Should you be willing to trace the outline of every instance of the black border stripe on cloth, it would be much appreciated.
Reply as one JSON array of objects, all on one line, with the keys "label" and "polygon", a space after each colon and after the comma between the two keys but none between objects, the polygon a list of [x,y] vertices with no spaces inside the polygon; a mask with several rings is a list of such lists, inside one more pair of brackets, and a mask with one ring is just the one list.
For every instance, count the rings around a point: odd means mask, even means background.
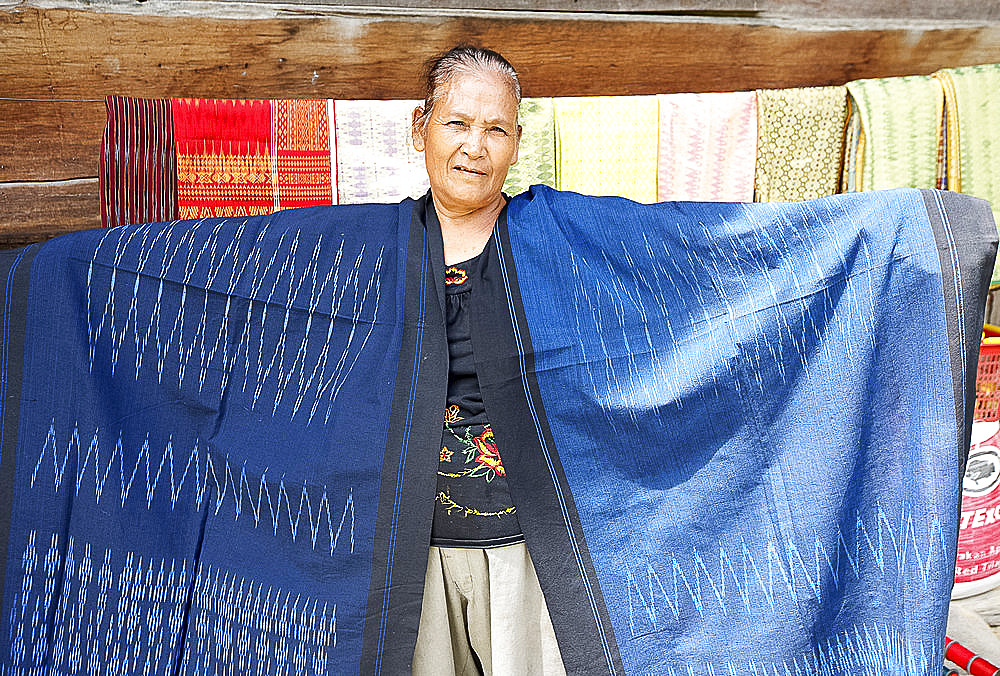
[{"label": "black border stripe on cloth", "polygon": [[[975,404],[976,374],[985,307],[997,244],[997,231],[988,202],[952,192],[923,189],[921,193],[938,250],[942,279],[953,380],[959,455],[959,476],[964,475],[964,469],[970,446],[971,426]],[[983,242],[992,243],[992,247],[983,247]]]},{"label": "black border stripe on cloth", "polygon": [[482,266],[482,279],[477,279],[472,290],[476,297],[472,328],[480,386],[509,481],[510,489],[523,533],[544,594],[568,674],[624,674],[624,668],[606,606],[571,493],[545,415],[534,369],[531,342],[513,261],[505,210],[498,219],[495,242]]},{"label": "black border stripe on cloth", "polygon": [[447,380],[447,352],[442,305],[434,278],[434,269],[444,269],[440,245],[435,246],[434,228],[425,227],[426,197],[414,202],[409,223],[398,225],[407,238],[405,260],[398,263],[406,271],[402,307],[404,328],[383,465],[360,674],[409,674],[417,635],[430,535],[438,455],[434,452],[440,441]]},{"label": "black border stripe on cloth", "polygon": [[5,563],[0,569],[0,598],[5,587],[9,542],[12,513],[22,382],[27,307],[31,264],[40,247],[34,244],[24,249],[0,252],[0,268],[8,272],[3,277],[3,290],[4,306],[2,352],[0,356],[0,399],[4,408],[0,419],[0,523],[0,555]]}]

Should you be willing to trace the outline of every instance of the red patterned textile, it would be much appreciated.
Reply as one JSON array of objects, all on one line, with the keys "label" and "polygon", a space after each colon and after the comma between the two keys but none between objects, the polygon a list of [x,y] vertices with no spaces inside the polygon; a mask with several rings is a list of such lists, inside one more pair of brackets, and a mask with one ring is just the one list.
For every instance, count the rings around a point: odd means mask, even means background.
[{"label": "red patterned textile", "polygon": [[336,149],[330,133],[333,116],[333,102],[326,100],[285,100],[265,101],[198,99],[174,99],[172,103],[178,163],[177,186],[181,218],[263,215],[283,209],[336,203]]},{"label": "red patterned textile", "polygon": [[110,95],[106,98],[107,122],[103,138],[99,171],[100,183],[102,226],[111,227],[125,224],[171,220],[178,217],[176,174],[177,169],[170,101],[162,99],[144,99]]}]

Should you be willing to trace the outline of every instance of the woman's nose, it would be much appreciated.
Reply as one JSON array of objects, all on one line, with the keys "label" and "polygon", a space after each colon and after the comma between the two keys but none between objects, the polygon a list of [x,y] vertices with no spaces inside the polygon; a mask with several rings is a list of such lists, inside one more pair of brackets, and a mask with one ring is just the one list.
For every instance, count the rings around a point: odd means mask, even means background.
[{"label": "woman's nose", "polygon": [[470,127],[467,132],[462,147],[462,151],[470,157],[480,157],[483,151],[485,131],[475,127]]}]

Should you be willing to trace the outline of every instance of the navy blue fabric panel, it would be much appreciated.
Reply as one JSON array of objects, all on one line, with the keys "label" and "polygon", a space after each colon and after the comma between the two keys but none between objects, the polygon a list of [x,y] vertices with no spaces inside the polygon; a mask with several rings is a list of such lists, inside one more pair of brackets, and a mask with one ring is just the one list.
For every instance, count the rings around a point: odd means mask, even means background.
[{"label": "navy blue fabric panel", "polygon": [[411,218],[399,228],[409,239],[400,261],[407,271],[401,293],[405,330],[398,359],[399,364],[381,480],[382,487],[366,622],[361,674],[409,674],[417,635],[431,530],[448,370],[448,358],[443,311],[443,250],[439,226],[428,194],[413,203]]},{"label": "navy blue fabric panel", "polygon": [[937,240],[952,357],[952,372],[961,376],[953,379],[958,426],[959,476],[963,476],[971,441],[971,426],[966,422],[973,419],[975,404],[976,376],[980,344],[978,339],[983,325],[986,301],[992,275],[989,260],[995,260],[997,233],[990,205],[987,201],[947,191],[922,190],[930,224]]},{"label": "navy blue fabric panel", "polygon": [[474,280],[471,324],[478,379],[507,474],[512,497],[561,650],[564,666],[569,674],[622,674],[623,668],[612,626],[581,526],[574,501],[557,454],[535,376],[535,365],[523,305],[534,300],[545,304],[555,287],[541,297],[523,296],[514,267],[505,211],[500,217],[495,238],[484,253],[478,276]]},{"label": "navy blue fabric panel", "polygon": [[60,673],[286,673],[339,674],[359,671],[384,452],[401,339],[402,274],[411,202],[396,205],[302,209],[265,216],[131,226],[62,237],[45,244],[32,262],[13,510],[0,631],[8,648],[0,659],[12,671],[42,666]]},{"label": "navy blue fabric panel", "polygon": [[592,198],[535,187],[508,205],[509,237],[530,337],[530,355],[541,401],[595,569],[627,673],[797,673],[802,674],[939,673],[947,607],[953,573],[958,486],[956,410],[937,247],[919,191],[849,195],[798,204],[636,204],[617,198]]},{"label": "navy blue fabric panel", "polygon": [[[25,333],[24,318],[27,305],[31,262],[39,248],[36,244],[23,249],[0,252],[0,287],[3,291],[3,309],[2,340],[0,344],[0,404],[2,408],[0,415],[0,561],[6,561],[11,527],[16,461],[16,448],[21,397]],[[0,590],[4,587],[6,567],[0,567]]]}]

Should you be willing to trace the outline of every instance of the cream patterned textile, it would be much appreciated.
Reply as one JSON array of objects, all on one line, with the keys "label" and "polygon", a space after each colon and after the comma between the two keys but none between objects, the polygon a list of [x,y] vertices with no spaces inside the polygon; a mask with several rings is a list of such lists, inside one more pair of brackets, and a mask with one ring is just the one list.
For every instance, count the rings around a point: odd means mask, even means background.
[{"label": "cream patterned textile", "polygon": [[413,109],[423,102],[414,100],[336,100],[336,132],[339,202],[343,204],[382,202],[396,202],[406,197],[420,197],[429,187],[423,156],[413,148],[411,140],[411,122]]},{"label": "cream patterned textile", "polygon": [[658,201],[693,201],[748,202],[753,200],[757,123],[757,108],[755,91],[744,92],[668,94],[659,97]]}]

